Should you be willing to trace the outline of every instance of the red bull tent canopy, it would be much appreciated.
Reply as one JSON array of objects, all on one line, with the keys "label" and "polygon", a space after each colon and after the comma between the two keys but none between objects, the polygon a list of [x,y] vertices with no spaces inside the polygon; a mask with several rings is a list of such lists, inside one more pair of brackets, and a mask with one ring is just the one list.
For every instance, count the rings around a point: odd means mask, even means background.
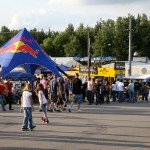
[{"label": "red bull tent canopy", "polygon": [[4,76],[6,75],[12,70],[18,66],[20,66],[24,64],[35,64],[41,66],[43,66],[48,69],[53,73],[59,77],[61,76],[57,69],[55,64],[51,59],[41,48],[38,44],[26,29],[23,29],[16,35],[6,43],[0,48],[0,64],[2,67],[2,76]]}]

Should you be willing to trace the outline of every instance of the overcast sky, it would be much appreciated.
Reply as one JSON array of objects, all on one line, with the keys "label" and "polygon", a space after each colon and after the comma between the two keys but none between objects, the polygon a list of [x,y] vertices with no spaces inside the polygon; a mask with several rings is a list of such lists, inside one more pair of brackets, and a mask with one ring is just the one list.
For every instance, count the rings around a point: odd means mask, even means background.
[{"label": "overcast sky", "polygon": [[81,22],[85,25],[94,26],[100,18],[105,19],[109,18],[114,20],[119,16],[127,16],[129,13],[135,15],[144,13],[150,16],[150,0],[4,0],[0,2],[0,27],[4,25],[8,26],[11,29],[21,29],[25,27],[28,29],[32,29],[34,28],[47,30],[49,28],[56,31],[63,31],[67,27],[69,23],[72,23],[76,29]]}]

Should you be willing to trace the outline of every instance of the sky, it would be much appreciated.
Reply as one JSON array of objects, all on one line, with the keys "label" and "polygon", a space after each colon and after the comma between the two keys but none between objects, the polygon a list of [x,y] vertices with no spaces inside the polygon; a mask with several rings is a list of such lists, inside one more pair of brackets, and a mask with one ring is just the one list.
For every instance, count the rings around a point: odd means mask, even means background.
[{"label": "sky", "polygon": [[67,28],[68,24],[72,23],[76,29],[82,22],[86,26],[94,27],[94,26],[100,18],[104,20],[107,19],[112,19],[116,20],[120,16],[125,17],[123,16],[128,16],[129,13],[137,17],[138,12],[140,14],[146,13],[145,14],[150,17],[150,0],[4,0],[0,2],[0,27],[5,25],[11,29],[21,29],[25,27],[29,30],[35,28],[39,30],[44,29],[45,31],[49,29],[56,31],[63,31]]}]

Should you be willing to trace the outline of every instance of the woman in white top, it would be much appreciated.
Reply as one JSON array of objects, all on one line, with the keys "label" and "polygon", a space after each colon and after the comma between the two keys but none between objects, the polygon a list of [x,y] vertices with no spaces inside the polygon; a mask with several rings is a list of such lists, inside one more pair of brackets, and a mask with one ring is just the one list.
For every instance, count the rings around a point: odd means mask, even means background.
[{"label": "woman in white top", "polygon": [[21,100],[21,112],[23,108],[24,112],[24,118],[22,128],[23,132],[24,131],[30,130],[28,128],[28,120],[29,122],[29,127],[31,130],[35,128],[37,126],[33,125],[32,115],[32,111],[34,111],[32,96],[31,89],[32,89],[30,84],[26,84],[25,89],[24,87],[23,92]]},{"label": "woman in white top", "polygon": [[113,81],[112,86],[112,92],[113,102],[116,102],[116,98],[117,90],[117,86],[115,81]]},{"label": "woman in white top", "polygon": [[42,107],[43,115],[42,119],[45,123],[49,123],[49,121],[47,115],[46,108],[47,100],[44,93],[44,89],[42,84],[38,84],[37,86],[36,93],[38,95],[40,106]]}]

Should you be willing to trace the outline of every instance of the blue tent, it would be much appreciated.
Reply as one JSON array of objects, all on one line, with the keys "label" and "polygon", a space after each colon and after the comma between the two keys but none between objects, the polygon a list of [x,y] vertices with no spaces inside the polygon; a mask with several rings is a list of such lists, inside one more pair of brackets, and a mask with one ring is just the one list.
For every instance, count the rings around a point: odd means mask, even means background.
[{"label": "blue tent", "polygon": [[60,69],[64,71],[68,71],[70,67],[66,66],[62,64],[61,65],[57,65]]},{"label": "blue tent", "polygon": [[20,72],[11,72],[5,76],[4,75],[4,79],[8,79],[6,78],[11,77],[12,79],[12,81],[36,81],[37,79],[34,75],[26,73]]},{"label": "blue tent", "polygon": [[147,79],[146,77],[146,82],[150,82],[150,77],[148,77]]},{"label": "blue tent", "polygon": [[33,64],[37,65],[42,66],[50,70],[51,72],[59,77],[61,77],[61,76],[56,67],[55,63],[51,59],[41,48],[38,44],[26,29],[23,29],[16,35],[0,48],[0,64],[2,67],[2,74],[3,78],[5,76],[15,68],[24,64]]}]

